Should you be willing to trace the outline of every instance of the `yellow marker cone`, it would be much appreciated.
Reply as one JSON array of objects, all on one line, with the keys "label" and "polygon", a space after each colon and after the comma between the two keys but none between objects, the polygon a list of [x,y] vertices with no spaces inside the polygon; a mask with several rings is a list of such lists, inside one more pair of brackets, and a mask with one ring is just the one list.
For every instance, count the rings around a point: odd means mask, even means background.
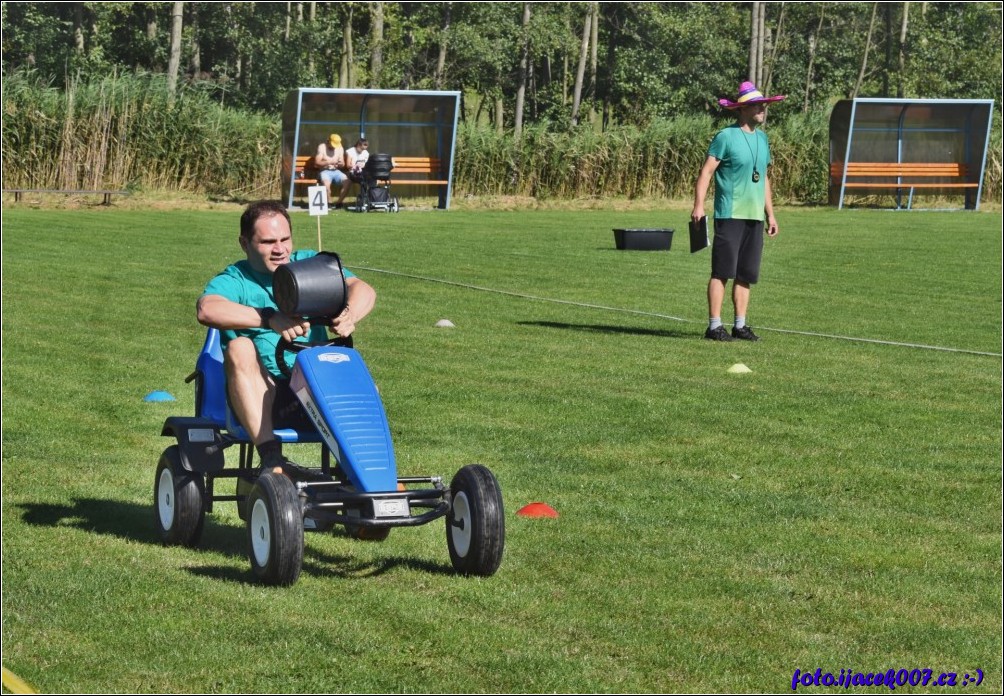
[{"label": "yellow marker cone", "polygon": [[2,683],[4,688],[11,693],[18,694],[34,694],[38,692],[4,666],[2,669]]},{"label": "yellow marker cone", "polygon": [[733,374],[741,374],[752,373],[752,370],[744,364],[739,363],[731,366],[727,371]]}]

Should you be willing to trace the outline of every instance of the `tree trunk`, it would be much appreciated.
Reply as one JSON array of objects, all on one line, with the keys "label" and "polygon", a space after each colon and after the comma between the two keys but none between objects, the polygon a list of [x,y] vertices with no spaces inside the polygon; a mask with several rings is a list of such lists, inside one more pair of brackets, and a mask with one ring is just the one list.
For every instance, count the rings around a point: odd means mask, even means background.
[{"label": "tree trunk", "polygon": [[290,39],[290,35],[292,18],[292,2],[288,1],[286,3],[285,22],[283,38],[284,42],[288,43]]},{"label": "tree trunk", "polygon": [[372,22],[372,41],[370,67],[370,87],[377,89],[382,86],[381,76],[383,63],[383,56],[382,52],[384,39],[384,2],[371,2],[370,7]]},{"label": "tree trunk", "polygon": [[504,127],[504,102],[503,97],[500,96],[495,98],[494,107],[495,129],[498,134],[502,134]]},{"label": "tree trunk", "polygon": [[524,2],[523,6],[521,48],[521,55],[519,67],[518,83],[514,116],[514,135],[517,140],[521,137],[527,79],[529,51],[529,36],[528,32],[531,14],[531,6],[529,2]]},{"label": "tree trunk", "polygon": [[[310,43],[311,49],[315,46],[313,35],[313,30],[315,32],[316,2],[308,2],[308,16],[309,30],[311,34]],[[308,53],[308,74],[313,77],[315,74],[316,67],[314,55],[314,50],[309,50]],[[301,9],[302,11],[302,2]]]},{"label": "tree trunk", "polygon": [[595,123],[596,117],[597,80],[598,66],[598,36],[599,14],[599,2],[592,2],[591,13],[592,13],[591,34],[590,57],[590,67],[589,82],[587,92],[589,103],[589,123]]},{"label": "tree trunk", "polygon": [[[618,11],[618,5],[607,4],[608,12],[607,21],[611,28],[607,43],[605,69],[609,75],[617,75],[617,54],[615,47],[619,44],[621,36],[621,23]],[[604,92],[602,102],[602,119],[601,130],[606,131],[611,124],[613,108],[610,99],[610,91],[609,86]]]},{"label": "tree trunk", "polygon": [[562,53],[562,70],[561,74],[562,86],[562,105],[568,104],[568,87],[567,82],[569,69],[568,60],[568,53],[564,51]]},{"label": "tree trunk", "polygon": [[783,33],[783,23],[785,12],[785,3],[782,1],[775,35],[769,60],[767,61],[766,72],[763,82],[762,93],[767,96],[771,90],[771,83],[773,75],[773,70],[776,63],[782,41]]},{"label": "tree trunk", "polygon": [[73,10],[73,26],[74,48],[76,55],[84,56],[85,50],[84,27],[84,5],[82,2],[74,3]]},{"label": "tree trunk", "polygon": [[870,51],[872,38],[877,14],[878,4],[876,1],[873,7],[868,31],[858,78],[851,95],[852,99],[857,98],[863,83],[867,68],[868,55]]},{"label": "tree trunk", "polygon": [[198,79],[199,74],[202,72],[201,67],[201,55],[199,41],[198,3],[189,3],[189,19],[191,39],[190,48],[191,57],[189,63],[189,69],[194,78]]},{"label": "tree trunk", "polygon": [[819,22],[815,34],[810,34],[808,41],[809,47],[809,56],[806,81],[805,93],[803,109],[803,113],[809,112],[811,86],[813,75],[813,68],[816,46],[817,48],[817,38],[821,33],[824,19],[825,9],[825,3],[819,3],[820,13]]},{"label": "tree trunk", "polygon": [[763,83],[764,77],[763,71],[764,67],[764,55],[766,43],[765,18],[767,2],[759,2],[760,8],[757,31],[759,36],[757,46],[757,67],[756,80],[755,84],[759,86]]},{"label": "tree trunk", "polygon": [[582,35],[579,58],[574,87],[571,120],[573,126],[577,125],[579,121],[579,114],[581,103],[581,98],[591,30],[592,23],[591,6],[586,13]]},{"label": "tree trunk", "polygon": [[338,83],[339,87],[343,89],[354,87],[353,60],[352,22],[353,16],[353,8],[352,3],[346,3],[347,7],[347,17],[343,27],[343,35],[341,60]]},{"label": "tree trunk", "polygon": [[184,2],[173,1],[169,53],[169,61],[167,79],[167,83],[169,104],[173,104],[176,92],[181,57],[182,29]]},{"label": "tree trunk", "polygon": [[750,38],[750,45],[748,63],[748,79],[756,84],[760,63],[760,56],[762,56],[762,51],[761,47],[762,35],[760,31],[760,18],[762,10],[761,8],[762,2],[751,2],[751,9]]},{"label": "tree trunk", "polygon": [[[568,96],[568,85],[567,85],[569,73],[569,56],[567,51],[562,49],[561,55],[562,59],[561,83],[562,85],[562,99],[561,104],[563,106],[569,103]],[[572,31],[570,21],[566,14],[565,21],[565,33],[570,35]]]},{"label": "tree trunk", "polygon": [[445,2],[443,10],[444,15],[442,29],[440,37],[437,61],[434,78],[434,83],[437,90],[442,88],[443,84],[447,53],[447,43],[451,23],[452,7],[453,2]]},{"label": "tree trunk", "polygon": [[910,2],[904,2],[899,41],[899,71],[897,93],[897,98],[904,98],[905,94],[906,58],[906,45],[908,29],[908,15]]},{"label": "tree trunk", "polygon": [[883,9],[885,28],[884,35],[885,53],[885,57],[882,77],[883,81],[882,94],[887,95],[891,94],[890,85],[890,76],[892,60],[892,3],[883,3]]}]

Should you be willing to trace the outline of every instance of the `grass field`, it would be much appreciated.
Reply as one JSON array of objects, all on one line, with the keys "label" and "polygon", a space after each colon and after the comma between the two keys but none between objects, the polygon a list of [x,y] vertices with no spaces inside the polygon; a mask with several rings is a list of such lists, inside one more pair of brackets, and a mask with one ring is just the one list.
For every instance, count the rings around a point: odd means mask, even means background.
[{"label": "grass field", "polygon": [[[237,211],[37,210],[15,207],[2,212],[3,665],[45,692],[579,692],[778,692],[791,690],[793,672],[924,670],[958,673],[958,687],[898,687],[899,691],[1001,691],[1001,638],[1001,214],[781,209],[781,236],[769,241],[748,318],[764,339],[755,345],[702,342],[709,252],[687,254],[686,211],[474,211],[335,214],[322,219],[325,244],[378,290],[378,304],[355,338],[384,396],[402,474],[451,474],[466,463],[483,462],[499,477],[506,507],[507,545],[502,567],[492,579],[466,579],[452,575],[442,523],[396,531],[380,545],[331,534],[307,534],[304,573],[291,589],[254,585],[235,507],[218,503],[198,550],[160,547],[153,528],[152,489],[164,418],[193,412],[189,375],[205,332],[194,320],[194,302],[208,278],[237,257]],[[612,228],[675,227],[671,252],[615,251]],[[316,219],[297,213],[293,223],[298,247],[316,247]],[[514,512],[533,500],[552,504],[559,519],[524,519]],[[163,388],[176,402],[146,403],[143,396]],[[737,362],[753,370],[744,376],[727,372]],[[984,681],[960,685],[979,668]],[[434,328],[445,317],[457,328]]]}]

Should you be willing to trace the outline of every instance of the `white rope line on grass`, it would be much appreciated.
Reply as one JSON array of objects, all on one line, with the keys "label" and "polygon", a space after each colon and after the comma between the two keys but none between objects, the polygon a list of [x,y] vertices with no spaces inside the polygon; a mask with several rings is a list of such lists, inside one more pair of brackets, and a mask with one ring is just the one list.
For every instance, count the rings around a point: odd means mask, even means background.
[{"label": "white rope line on grass", "polygon": [[[693,320],[659,313],[553,298],[542,297],[529,294],[481,286],[443,279],[363,266],[356,265],[352,267],[362,270],[457,287],[529,300],[645,316],[687,323],[707,323],[703,320]],[[758,330],[772,332],[873,344],[1000,358],[1003,354],[948,347],[859,337],[758,326]]]}]

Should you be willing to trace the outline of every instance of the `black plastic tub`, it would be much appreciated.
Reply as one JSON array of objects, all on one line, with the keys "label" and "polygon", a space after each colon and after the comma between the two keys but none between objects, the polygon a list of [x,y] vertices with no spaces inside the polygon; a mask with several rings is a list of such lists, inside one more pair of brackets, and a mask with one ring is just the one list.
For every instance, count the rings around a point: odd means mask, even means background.
[{"label": "black plastic tub", "polygon": [[614,229],[615,242],[617,250],[670,250],[672,241],[673,229],[665,228],[655,228],[651,229]]}]

